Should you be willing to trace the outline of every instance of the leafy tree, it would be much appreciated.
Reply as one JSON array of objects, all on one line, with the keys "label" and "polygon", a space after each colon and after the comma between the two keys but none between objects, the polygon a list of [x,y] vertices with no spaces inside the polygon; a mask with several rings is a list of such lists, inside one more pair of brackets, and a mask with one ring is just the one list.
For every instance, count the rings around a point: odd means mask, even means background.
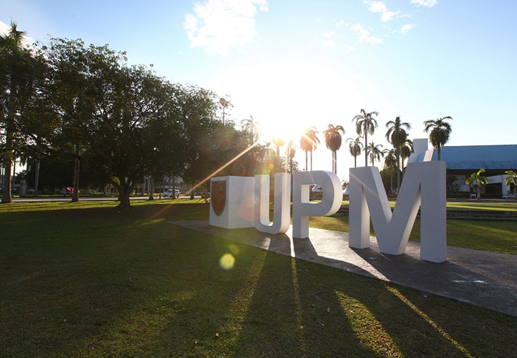
[{"label": "leafy tree", "polygon": [[12,203],[11,190],[11,170],[15,152],[19,152],[24,142],[20,132],[20,127],[28,118],[34,107],[34,102],[38,92],[45,66],[43,57],[36,51],[22,45],[25,32],[17,30],[17,24],[12,21],[9,33],[0,36],[0,132],[3,137],[3,143],[0,148],[5,173],[3,190],[2,203]]},{"label": "leafy tree", "polygon": [[337,152],[340,148],[342,143],[342,137],[345,133],[345,129],[340,125],[335,125],[329,124],[328,129],[324,131],[325,142],[328,149],[332,151],[332,169],[334,173],[337,173]]},{"label": "leafy tree", "polygon": [[383,145],[381,144],[375,144],[374,142],[370,142],[367,148],[372,166],[374,166],[375,160],[381,161],[379,160],[385,156],[386,150],[382,150]]},{"label": "leafy tree", "polygon": [[449,116],[445,116],[447,117],[442,117],[435,120],[430,120],[424,121],[425,131],[427,133],[429,133],[429,138],[434,148],[436,148],[438,152],[438,160],[441,160],[441,150],[448,141],[452,130],[450,124],[445,120],[452,120],[453,118]]},{"label": "leafy tree", "polygon": [[129,197],[135,186],[145,175],[161,179],[166,173],[171,171],[171,161],[180,161],[184,156],[182,130],[184,124],[177,115],[176,110],[177,103],[175,99],[178,95],[178,89],[157,76],[150,70],[142,66],[118,67],[108,59],[108,63],[98,64],[107,66],[100,71],[92,74],[91,82],[94,86],[92,90],[97,108],[94,114],[93,121],[86,134],[91,146],[84,156],[104,177],[107,182],[115,186],[119,193],[120,207],[130,207]]},{"label": "leafy tree", "polygon": [[364,147],[361,141],[362,137],[363,136],[359,136],[356,138],[347,138],[349,139],[345,140],[349,142],[349,150],[350,154],[354,157],[354,167],[357,167],[357,156],[361,155],[362,150]]},{"label": "leafy tree", "polygon": [[401,172],[400,163],[401,149],[404,145],[407,138],[407,134],[406,130],[411,130],[411,125],[407,122],[402,122],[399,116],[397,116],[394,121],[389,120],[386,124],[386,128],[388,129],[386,133],[386,138],[392,145],[395,151],[396,160],[397,168],[397,188],[401,187],[400,186],[400,170]]},{"label": "leafy tree", "polygon": [[[364,148],[368,148],[368,134],[374,134],[375,129],[378,125],[376,119],[372,116],[378,116],[378,112],[373,111],[373,112],[368,113],[363,109],[361,109],[360,114],[355,116],[352,121],[356,121],[356,131],[358,135],[364,135]],[[365,166],[368,166],[368,150],[365,150]]]},{"label": "leafy tree", "polygon": [[73,193],[72,198],[73,203],[79,201],[79,184],[81,161],[81,155],[86,148],[81,149],[81,144],[88,145],[88,131],[93,119],[95,109],[91,91],[92,87],[90,80],[91,74],[100,69],[92,68],[95,56],[99,56],[99,60],[113,52],[106,47],[98,48],[91,46],[87,48],[82,40],[73,40],[52,38],[46,54],[51,68],[50,79],[50,88],[53,107],[61,123],[61,135],[58,140],[63,148],[68,148],[63,143],[72,143],[74,147],[73,153],[69,153],[74,159]]},{"label": "leafy tree", "polygon": [[300,147],[305,153],[305,157],[306,161],[305,170],[308,171],[308,154],[310,151],[311,156],[310,164],[311,162],[310,169],[312,172],[312,155],[313,151],[317,149],[317,145],[321,142],[317,136],[318,132],[316,127],[312,126],[306,129],[300,140]]},{"label": "leafy tree", "polygon": [[513,171],[509,170],[504,172],[508,175],[505,180],[505,185],[508,186],[513,185],[514,187],[514,195],[513,199],[516,200],[517,200],[517,173]]},{"label": "leafy tree", "polygon": [[471,187],[476,186],[477,190],[476,191],[476,198],[479,199],[481,198],[481,186],[484,185],[488,184],[488,179],[484,176],[481,174],[485,172],[485,169],[480,169],[478,172],[474,173],[473,172],[469,178],[468,177],[465,183],[471,186]]}]

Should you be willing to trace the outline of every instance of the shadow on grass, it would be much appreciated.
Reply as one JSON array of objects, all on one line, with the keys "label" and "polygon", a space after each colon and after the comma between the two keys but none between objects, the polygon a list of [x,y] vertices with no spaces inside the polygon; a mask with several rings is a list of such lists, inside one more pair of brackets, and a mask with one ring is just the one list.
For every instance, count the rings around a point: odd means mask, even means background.
[{"label": "shadow on grass", "polygon": [[[375,280],[243,245],[169,224],[164,221],[187,217],[204,218],[203,208],[171,208],[155,207],[119,216],[103,209],[84,209],[85,216],[67,212],[55,216],[51,213],[2,214],[0,221],[4,234],[0,239],[0,278],[2,290],[0,301],[0,347],[3,357],[39,356],[43,357],[172,356],[294,357],[335,356],[379,357],[384,356],[466,356],[469,351],[473,356],[508,357],[514,354],[507,342],[517,335],[516,319],[436,297],[425,297],[417,291],[404,289]],[[221,266],[220,259],[229,253],[235,259],[233,266]],[[284,240],[273,244],[291,250]]]}]

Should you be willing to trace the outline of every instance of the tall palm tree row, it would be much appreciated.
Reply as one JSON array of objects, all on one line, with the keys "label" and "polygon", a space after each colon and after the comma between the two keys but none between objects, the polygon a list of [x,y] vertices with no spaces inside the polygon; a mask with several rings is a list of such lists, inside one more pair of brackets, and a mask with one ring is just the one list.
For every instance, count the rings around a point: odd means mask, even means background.
[{"label": "tall palm tree row", "polygon": [[332,171],[337,174],[337,152],[340,148],[342,143],[342,137],[345,133],[344,127],[340,125],[335,125],[329,124],[328,129],[324,131],[325,142],[327,147],[332,153]]},{"label": "tall palm tree row", "polygon": [[[360,114],[355,116],[352,120],[356,122],[356,131],[358,135],[364,135],[364,148],[368,148],[368,134],[374,135],[375,129],[378,125],[376,119],[372,116],[378,116],[378,112],[372,111],[374,112],[367,113],[365,109],[361,109]],[[368,166],[368,150],[365,150],[365,166]]]},{"label": "tall palm tree row", "polygon": [[312,152],[317,149],[317,146],[320,142],[319,138],[317,137],[318,131],[315,126],[310,126],[312,127],[307,128],[302,136],[300,140],[300,147],[305,153],[305,170],[307,171],[309,170],[308,161],[308,153],[311,153],[310,158],[311,156],[310,165],[310,169],[312,172]]},{"label": "tall palm tree row", "polygon": [[424,121],[425,132],[430,134],[429,138],[433,146],[437,151],[438,160],[441,160],[441,150],[446,143],[448,142],[451,131],[452,131],[451,126],[446,120],[452,120],[453,118],[449,116],[445,116],[434,120],[430,120]]},{"label": "tall palm tree row", "polygon": [[392,119],[386,123],[386,128],[388,129],[386,133],[386,138],[392,145],[394,149],[396,158],[397,170],[397,188],[401,187],[400,186],[400,163],[401,149],[404,145],[407,138],[407,134],[406,129],[408,130],[412,129],[410,123],[406,122],[402,122],[400,116],[397,116],[394,121]]}]

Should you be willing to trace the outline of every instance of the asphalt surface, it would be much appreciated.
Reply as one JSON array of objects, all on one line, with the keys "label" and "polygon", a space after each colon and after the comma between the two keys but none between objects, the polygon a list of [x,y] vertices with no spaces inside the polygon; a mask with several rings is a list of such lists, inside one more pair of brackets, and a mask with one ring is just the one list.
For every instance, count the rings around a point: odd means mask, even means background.
[{"label": "asphalt surface", "polygon": [[517,255],[503,254],[448,246],[447,261],[443,263],[432,263],[419,260],[420,248],[419,243],[409,242],[405,254],[395,256],[380,254],[375,237],[371,237],[371,249],[351,249],[348,245],[348,233],[310,228],[308,239],[293,239],[291,230],[284,235],[271,235],[262,233],[254,229],[239,229],[229,230],[211,226],[205,221],[181,221],[172,224],[281,254],[312,262],[326,265],[349,272],[391,282],[432,294],[483,307],[517,317]]}]

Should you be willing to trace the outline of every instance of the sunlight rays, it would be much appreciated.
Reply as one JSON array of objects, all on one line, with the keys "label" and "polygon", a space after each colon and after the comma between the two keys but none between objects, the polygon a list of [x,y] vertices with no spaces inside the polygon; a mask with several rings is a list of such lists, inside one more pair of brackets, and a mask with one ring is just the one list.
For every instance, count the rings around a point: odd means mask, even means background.
[{"label": "sunlight rays", "polygon": [[466,357],[473,358],[469,351],[458,342],[454,339],[446,332],[435,322],[427,315],[423,312],[417,307],[398,290],[394,287],[386,286],[386,288],[417,314],[425,320],[431,326],[443,337],[448,341],[452,343],[457,349],[463,353]]},{"label": "sunlight rays", "polygon": [[[403,356],[402,352],[395,342],[374,315],[363,302],[351,297],[340,291],[334,291],[342,308],[349,321],[354,332],[361,344],[372,351],[385,356]],[[370,338],[374,336],[374,341]]]}]

